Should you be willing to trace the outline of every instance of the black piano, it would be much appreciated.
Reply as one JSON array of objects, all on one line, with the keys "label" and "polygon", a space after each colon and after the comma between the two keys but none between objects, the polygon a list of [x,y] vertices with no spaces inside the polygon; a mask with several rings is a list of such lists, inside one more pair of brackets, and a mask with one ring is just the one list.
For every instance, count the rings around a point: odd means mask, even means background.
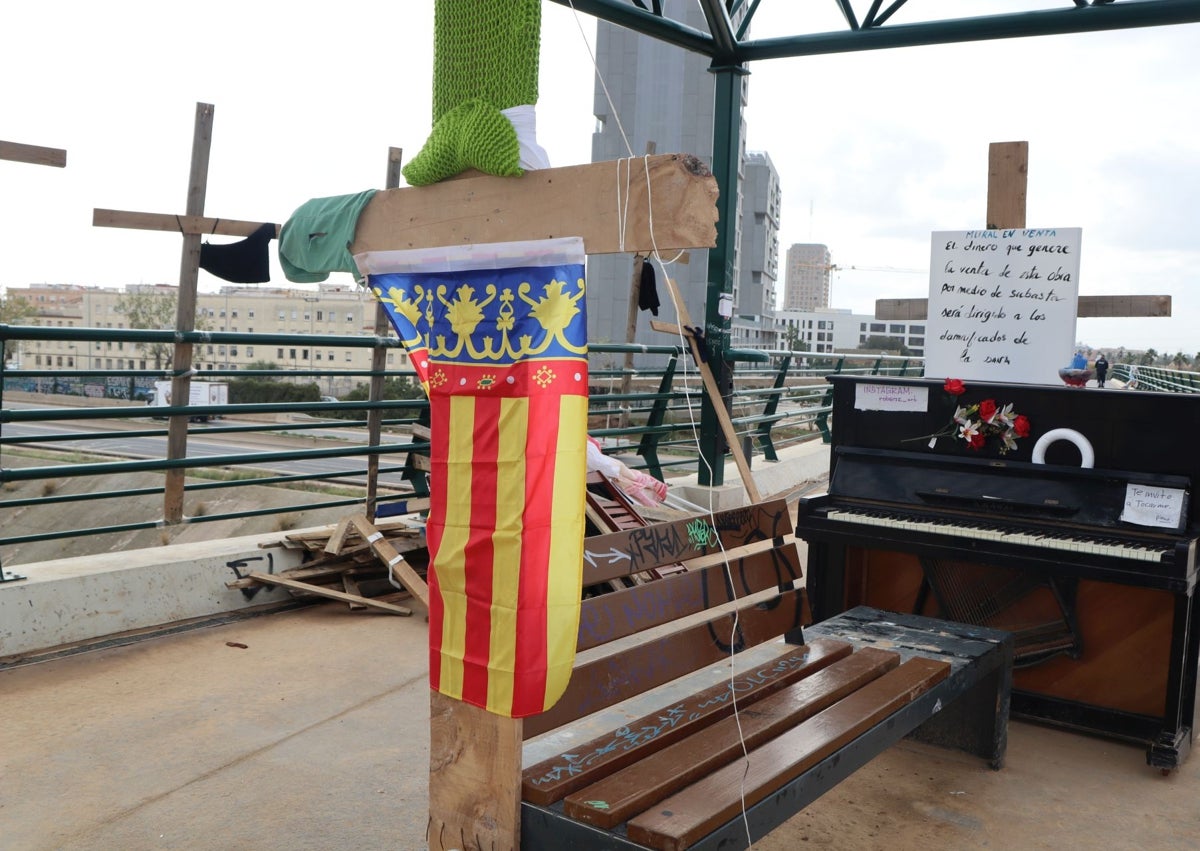
[{"label": "black piano", "polygon": [[1200,395],[973,382],[948,390],[942,380],[833,375],[833,426],[828,493],[800,501],[796,534],[808,543],[807,585],[815,619],[822,620],[860,604],[1012,630],[1017,646],[1012,715],[1146,745],[1148,764],[1168,772],[1182,763],[1190,750],[1196,695],[1200,632],[1194,597],[1200,505],[1191,497],[1200,472]]}]

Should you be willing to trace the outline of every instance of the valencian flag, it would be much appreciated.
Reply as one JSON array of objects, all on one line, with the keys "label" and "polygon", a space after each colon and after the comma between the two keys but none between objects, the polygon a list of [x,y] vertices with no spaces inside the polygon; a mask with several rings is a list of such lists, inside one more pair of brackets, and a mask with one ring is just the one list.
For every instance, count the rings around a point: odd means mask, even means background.
[{"label": "valencian flag", "polygon": [[368,252],[355,256],[360,269],[390,317],[429,396],[431,409],[431,505],[428,518],[431,686],[442,693],[505,716],[522,717],[546,711],[563,694],[571,673],[577,637],[582,577],[586,465],[587,357],[583,243],[578,237],[532,242],[468,245],[406,251]]}]

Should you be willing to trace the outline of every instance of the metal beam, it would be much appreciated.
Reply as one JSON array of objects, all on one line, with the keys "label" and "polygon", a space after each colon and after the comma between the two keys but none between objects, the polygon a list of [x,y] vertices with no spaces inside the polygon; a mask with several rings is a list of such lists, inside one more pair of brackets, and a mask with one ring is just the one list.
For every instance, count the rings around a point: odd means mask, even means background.
[{"label": "metal beam", "polygon": [[862,26],[856,22],[849,0],[837,0],[847,18],[848,31],[801,34],[743,40],[744,27],[733,33],[723,0],[701,0],[711,33],[706,33],[683,25],[659,13],[659,4],[650,12],[625,0],[552,0],[579,11],[731,65],[767,59],[964,42],[1103,31],[1200,22],[1200,0],[1127,0],[1074,5],[1070,7],[892,25],[883,25],[905,2],[896,0],[883,13],[878,12],[879,3],[873,3]]},{"label": "metal beam", "polygon": [[621,0],[551,0],[561,5],[568,6],[578,11],[700,54],[711,57],[717,55],[718,51],[712,35],[683,25],[673,20],[639,8]]},{"label": "metal beam", "polygon": [[904,25],[875,26],[868,29],[750,40],[739,44],[737,58],[740,63],[766,59],[988,40],[1103,31],[1200,22],[1200,0],[1144,0],[1146,2],[1111,4],[1044,11],[1033,11]]}]

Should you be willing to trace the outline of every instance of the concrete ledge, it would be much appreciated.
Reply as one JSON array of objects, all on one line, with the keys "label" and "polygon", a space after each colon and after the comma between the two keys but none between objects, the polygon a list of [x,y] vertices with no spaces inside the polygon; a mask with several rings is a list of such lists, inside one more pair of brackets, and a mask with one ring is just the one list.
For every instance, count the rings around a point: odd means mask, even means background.
[{"label": "concrete ledge", "polygon": [[292,596],[284,589],[227,589],[224,584],[250,571],[277,572],[301,565],[303,550],[277,547],[260,548],[260,543],[277,543],[278,533],[191,543],[35,563],[13,567],[11,572],[27,578],[0,584],[0,657],[26,654],[125,632],[290,600]]},{"label": "concrete ledge", "polygon": [[[829,469],[830,447],[822,442],[813,440],[787,448],[779,452],[779,460],[773,462],[757,458],[752,462],[751,475],[759,492],[764,498],[786,493],[826,476]],[[707,509],[711,498],[713,511],[741,507],[749,503],[749,499],[735,463],[730,459],[725,465],[723,484],[715,487],[698,485],[696,474],[668,479],[671,490],[689,502]]]}]

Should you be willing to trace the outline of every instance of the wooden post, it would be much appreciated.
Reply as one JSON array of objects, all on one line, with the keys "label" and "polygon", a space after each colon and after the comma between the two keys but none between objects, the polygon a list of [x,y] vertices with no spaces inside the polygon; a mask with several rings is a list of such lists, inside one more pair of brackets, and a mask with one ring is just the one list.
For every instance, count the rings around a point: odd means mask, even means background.
[{"label": "wooden post", "polygon": [[523,720],[499,716],[431,690],[430,719],[430,746],[429,815],[427,837],[429,851],[517,851],[520,847],[520,803]]},{"label": "wooden post", "polygon": [[[990,143],[989,156],[986,221],[987,230],[1026,228],[1026,209],[1028,174],[1028,142]],[[1080,296],[1078,300],[1077,316],[1082,318],[1101,317],[1146,317],[1171,315],[1171,295],[1133,296]],[[928,318],[928,298],[920,299],[880,299],[876,301],[875,318],[881,320],[919,320]]]},{"label": "wooden post", "polygon": [[[382,372],[386,369],[386,349],[378,345],[372,352],[371,370],[374,374],[370,378],[368,399],[373,402],[381,401],[385,382]],[[367,461],[368,474],[365,512],[368,519],[374,520],[377,502],[379,455],[369,455]],[[399,187],[403,152],[401,148],[390,146],[384,188],[394,189]],[[367,415],[369,446],[378,446],[381,442],[382,411],[373,408]],[[387,337],[390,327],[386,311],[381,303],[375,300],[375,312],[374,333],[377,338]]]},{"label": "wooden post", "polygon": [[[204,210],[214,111],[212,104],[197,103],[186,206],[186,213],[191,216],[203,216]],[[185,233],[183,239],[175,329],[185,332],[194,330],[201,236],[196,233]],[[175,345],[172,363],[172,400],[184,403],[190,398],[190,375],[193,359],[193,345],[181,341]],[[183,522],[185,469],[171,468],[166,473],[164,496],[164,521],[169,524]],[[185,459],[189,418],[185,414],[170,417],[168,428],[167,458],[172,459]]]}]

